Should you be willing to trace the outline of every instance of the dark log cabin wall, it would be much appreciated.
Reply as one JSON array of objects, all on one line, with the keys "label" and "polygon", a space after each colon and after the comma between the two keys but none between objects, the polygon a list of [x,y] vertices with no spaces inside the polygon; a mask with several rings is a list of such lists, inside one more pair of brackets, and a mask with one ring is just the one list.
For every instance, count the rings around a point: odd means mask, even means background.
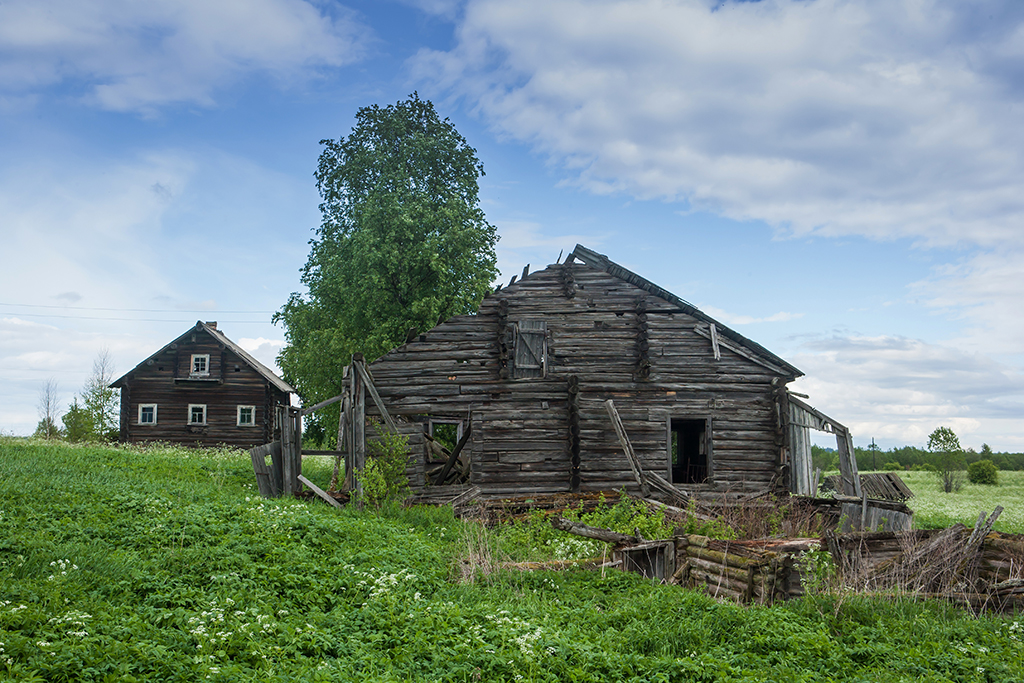
[{"label": "dark log cabin wall", "polygon": [[[197,327],[166,347],[119,380],[121,388],[121,440],[129,442],[164,442],[195,446],[225,445],[239,447],[251,447],[273,441],[275,406],[289,404],[290,396],[275,386],[245,359],[201,327]],[[139,405],[156,404],[156,424],[140,424]],[[189,405],[206,405],[206,424],[190,424]],[[193,355],[209,356],[208,375],[191,373]],[[253,425],[238,425],[238,406],[254,406]]]},{"label": "dark log cabin wall", "polygon": [[[642,464],[690,492],[751,492],[786,486],[780,473],[786,444],[776,400],[799,371],[730,330],[719,327],[719,360],[715,355],[708,318],[680,300],[668,300],[651,292],[669,295],[637,277],[640,287],[600,267],[576,263],[549,266],[485,298],[477,314],[454,317],[381,358],[370,366],[378,390],[390,413],[406,418],[402,431],[422,435],[431,419],[462,420],[471,425],[471,481],[492,494],[510,495],[573,490],[635,489],[636,484],[603,402],[612,398]],[[670,459],[673,427],[679,440],[701,441],[705,470],[673,471]],[[532,367],[537,352],[543,354],[540,370]],[[417,458],[425,458],[426,449],[418,446]]]}]

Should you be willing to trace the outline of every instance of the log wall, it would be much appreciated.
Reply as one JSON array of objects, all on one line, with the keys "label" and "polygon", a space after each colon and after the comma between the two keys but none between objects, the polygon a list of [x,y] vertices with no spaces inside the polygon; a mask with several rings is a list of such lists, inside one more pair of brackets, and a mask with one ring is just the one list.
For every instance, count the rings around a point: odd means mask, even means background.
[{"label": "log wall", "polygon": [[[706,324],[670,302],[596,268],[575,264],[549,266],[485,298],[477,314],[454,317],[377,360],[370,367],[377,388],[390,413],[423,422],[429,417],[471,420],[472,481],[489,493],[539,493],[572,490],[636,489],[636,485],[603,403],[612,398],[644,468],[669,477],[669,419],[709,419],[712,426],[710,477],[705,484],[683,486],[692,491],[758,491],[777,484],[783,445],[772,384],[791,380],[783,371],[722,347],[717,361]],[[543,377],[514,378],[514,325],[520,321],[543,321],[546,329],[547,354]]]},{"label": "log wall", "polygon": [[[248,448],[273,441],[274,432],[274,411],[277,406],[289,404],[290,397],[272,385],[244,360],[204,331],[200,330],[168,347],[125,377],[121,389],[121,441],[138,443],[158,441],[193,446],[207,446],[224,445]],[[209,376],[192,379],[189,373],[192,354],[210,354]],[[157,404],[157,424],[138,424],[139,404]],[[188,412],[190,403],[207,405],[206,425],[190,425]],[[237,426],[237,409],[238,405],[255,406],[254,426]]]}]

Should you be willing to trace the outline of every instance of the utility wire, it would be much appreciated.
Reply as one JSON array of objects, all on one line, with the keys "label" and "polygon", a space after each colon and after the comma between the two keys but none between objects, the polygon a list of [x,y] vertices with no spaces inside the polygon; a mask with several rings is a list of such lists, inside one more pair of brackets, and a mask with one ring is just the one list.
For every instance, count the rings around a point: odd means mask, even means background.
[{"label": "utility wire", "polygon": [[276,312],[271,310],[223,310],[211,311],[203,309],[144,309],[122,308],[80,307],[76,306],[29,304],[13,303],[0,302],[0,306],[11,306],[35,308],[45,308],[71,310],[109,311],[120,312],[139,312],[162,313],[184,313],[190,311],[200,313],[251,313],[255,314],[264,313],[271,313]]},{"label": "utility wire", "polygon": [[[179,323],[187,323],[194,322],[195,318],[183,319],[156,319],[134,318],[126,318],[91,316],[76,316],[68,315],[13,312],[7,312],[0,315],[6,315],[30,317],[45,318],[58,318],[88,320],[123,321],[136,322],[156,322]],[[270,319],[263,320],[228,320],[219,322],[225,324],[270,324]],[[214,313],[227,312],[225,311],[218,311]],[[132,310],[130,309],[120,309],[123,310]]]}]

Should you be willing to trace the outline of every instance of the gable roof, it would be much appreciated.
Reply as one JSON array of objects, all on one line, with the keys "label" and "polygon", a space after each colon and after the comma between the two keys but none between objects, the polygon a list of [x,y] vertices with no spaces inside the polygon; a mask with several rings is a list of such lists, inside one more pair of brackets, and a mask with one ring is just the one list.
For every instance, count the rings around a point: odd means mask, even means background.
[{"label": "gable roof", "polygon": [[753,355],[790,374],[795,378],[805,374],[797,368],[760,345],[724,325],[701,311],[691,304],[635,273],[612,261],[606,256],[593,251],[578,243],[566,259],[565,263],[570,264],[575,259],[590,267],[606,272],[678,307],[691,316],[708,324],[715,324],[717,334],[727,339]]},{"label": "gable roof", "polygon": [[188,335],[196,331],[205,331],[215,339],[238,356],[254,370],[281,391],[288,393],[295,393],[295,389],[230,339],[215,327],[216,323],[209,324],[202,321],[197,321],[196,325],[190,328],[177,338],[167,344],[120,378],[111,383],[110,387],[120,387],[131,374],[143,366],[147,361],[154,359],[174,345],[178,344]]}]

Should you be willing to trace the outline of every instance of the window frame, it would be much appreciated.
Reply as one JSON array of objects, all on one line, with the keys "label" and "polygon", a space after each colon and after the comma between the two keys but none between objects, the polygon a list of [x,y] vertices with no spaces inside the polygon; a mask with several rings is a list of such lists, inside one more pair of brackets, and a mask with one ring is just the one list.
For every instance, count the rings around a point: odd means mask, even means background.
[{"label": "window frame", "polygon": [[[256,405],[242,405],[240,404],[236,406],[236,426],[243,427],[256,427]],[[248,408],[251,412],[249,422],[242,422],[242,411]]]},{"label": "window frame", "polygon": [[[142,426],[153,426],[158,424],[158,404],[154,403],[146,403],[144,404],[138,404],[137,419],[137,425]],[[152,408],[152,421],[143,421],[143,411],[147,408]]]},{"label": "window frame", "polygon": [[[191,426],[203,426],[208,424],[208,417],[207,404],[188,404],[187,420],[187,424]],[[202,422],[193,421],[193,408],[202,408]]]},{"label": "window frame", "polygon": [[[190,377],[204,377],[210,375],[210,354],[191,354],[190,365]],[[200,371],[196,371],[196,363],[197,359],[202,359],[205,370]]]}]

